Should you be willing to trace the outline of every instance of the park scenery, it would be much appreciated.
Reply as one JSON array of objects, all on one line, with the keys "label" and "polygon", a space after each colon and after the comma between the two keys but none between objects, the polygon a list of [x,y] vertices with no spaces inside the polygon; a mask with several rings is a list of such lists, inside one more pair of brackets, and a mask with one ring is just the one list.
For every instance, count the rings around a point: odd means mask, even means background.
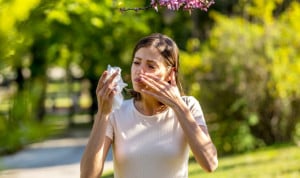
[{"label": "park scenery", "polygon": [[[195,96],[199,101],[204,113],[209,132],[218,151],[219,165],[216,171],[209,173],[202,170],[191,153],[189,163],[189,178],[221,178],[300,178],[300,9],[300,2],[296,0],[122,0],[103,1],[99,0],[55,0],[51,1],[33,0],[0,0],[0,177],[17,177],[14,173],[20,171],[26,172],[35,171],[39,168],[44,169],[33,177],[43,177],[47,170],[60,171],[67,168],[57,166],[76,165],[67,169],[63,177],[79,177],[79,164],[81,155],[93,123],[94,116],[97,111],[97,100],[95,93],[100,74],[107,69],[108,65],[120,67],[123,80],[128,85],[122,93],[125,99],[131,97],[127,91],[131,88],[130,70],[134,45],[141,37],[158,32],[172,37],[176,42],[180,50],[180,76],[185,94]],[[70,155],[70,151],[61,152],[61,156],[57,157],[57,164],[43,164],[39,162],[32,166],[17,166],[17,162],[26,162],[30,165],[30,161],[44,157],[33,151],[40,145],[54,144],[50,148],[62,148],[55,144],[54,140],[69,140],[74,139],[66,148],[73,146],[77,150],[71,161],[64,160],[64,153]],[[113,167],[104,170],[103,178],[113,177]],[[30,149],[29,157],[24,156],[25,160],[17,157]]]}]

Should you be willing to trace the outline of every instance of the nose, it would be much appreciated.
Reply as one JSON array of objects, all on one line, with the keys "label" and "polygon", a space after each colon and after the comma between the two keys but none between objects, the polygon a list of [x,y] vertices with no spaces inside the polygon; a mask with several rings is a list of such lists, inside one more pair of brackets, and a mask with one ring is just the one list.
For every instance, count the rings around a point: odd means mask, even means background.
[{"label": "nose", "polygon": [[145,67],[142,65],[140,65],[137,69],[137,73],[140,74],[144,74],[145,72]]}]

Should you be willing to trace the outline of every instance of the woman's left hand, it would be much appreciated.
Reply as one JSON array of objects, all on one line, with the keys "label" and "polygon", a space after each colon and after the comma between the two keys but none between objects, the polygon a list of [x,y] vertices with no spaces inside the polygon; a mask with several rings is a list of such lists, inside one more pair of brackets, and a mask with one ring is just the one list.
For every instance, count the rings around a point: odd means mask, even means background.
[{"label": "woman's left hand", "polygon": [[180,92],[176,83],[175,76],[175,71],[172,71],[170,75],[171,75],[171,81],[169,82],[165,81],[158,77],[153,75],[147,74],[142,74],[141,77],[142,82],[144,83],[146,87],[142,89],[142,92],[151,96],[155,98],[162,103],[171,107],[175,106],[181,98]]}]

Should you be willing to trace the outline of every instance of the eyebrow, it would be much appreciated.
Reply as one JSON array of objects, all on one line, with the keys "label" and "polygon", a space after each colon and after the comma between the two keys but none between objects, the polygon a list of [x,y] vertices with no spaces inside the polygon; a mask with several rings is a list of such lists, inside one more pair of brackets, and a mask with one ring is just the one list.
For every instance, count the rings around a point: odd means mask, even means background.
[{"label": "eyebrow", "polygon": [[[155,64],[157,63],[153,60],[149,59],[145,59],[147,61],[145,62],[155,63]],[[143,60],[143,58],[142,58],[135,56],[134,58],[139,60]]]}]

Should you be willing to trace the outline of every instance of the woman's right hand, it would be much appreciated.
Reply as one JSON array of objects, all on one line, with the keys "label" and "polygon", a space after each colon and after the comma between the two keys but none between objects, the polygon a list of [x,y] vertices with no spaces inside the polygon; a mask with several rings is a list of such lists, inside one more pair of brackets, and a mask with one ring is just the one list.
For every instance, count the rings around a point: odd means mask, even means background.
[{"label": "woman's right hand", "polygon": [[98,83],[97,87],[96,92],[98,107],[98,112],[101,112],[101,114],[107,115],[111,113],[112,111],[113,98],[116,92],[116,83],[113,82],[115,77],[117,76],[119,71],[117,71],[114,73],[109,77],[108,76],[108,71],[104,71],[99,80]]}]

